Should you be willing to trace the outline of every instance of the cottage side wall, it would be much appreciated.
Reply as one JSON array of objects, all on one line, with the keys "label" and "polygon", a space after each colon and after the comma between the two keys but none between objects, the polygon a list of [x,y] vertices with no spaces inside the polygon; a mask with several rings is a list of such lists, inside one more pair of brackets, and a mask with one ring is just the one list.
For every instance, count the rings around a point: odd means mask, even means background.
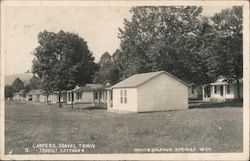
[{"label": "cottage side wall", "polygon": [[47,97],[46,96],[45,94],[40,94],[40,99],[39,97],[40,102],[46,102]]},{"label": "cottage side wall", "polygon": [[85,103],[93,103],[94,97],[94,95],[92,91],[89,92],[85,91],[83,93],[82,91],[82,96],[81,100],[83,100],[80,102]]},{"label": "cottage side wall", "polygon": [[155,111],[164,111],[173,110],[188,109],[188,86],[187,86],[173,78],[163,73],[163,74],[160,75],[145,83],[138,87],[138,112]]},{"label": "cottage side wall", "polygon": [[[240,83],[240,98],[243,98],[243,85],[244,84]],[[235,98],[237,98],[237,86],[235,84],[234,87]]]},{"label": "cottage side wall", "polygon": [[[58,103],[59,101],[59,94],[58,93],[54,93],[53,95],[52,93],[51,99],[51,103]],[[67,93],[61,93],[61,103],[66,103],[67,101]]]},{"label": "cottage side wall", "polygon": [[[230,93],[227,93],[227,90],[225,93],[225,98],[228,99],[233,99],[237,97],[234,97],[238,94],[235,95],[234,89],[236,89],[236,86],[232,85],[230,85]],[[237,93],[237,92],[236,91],[236,93]]]},{"label": "cottage side wall", "polygon": [[[109,109],[115,110],[122,111],[134,112],[137,112],[137,89],[135,88],[116,88],[118,89],[113,89],[113,107]],[[121,103],[120,100],[121,99],[120,96],[120,90],[127,90],[127,103]]]}]

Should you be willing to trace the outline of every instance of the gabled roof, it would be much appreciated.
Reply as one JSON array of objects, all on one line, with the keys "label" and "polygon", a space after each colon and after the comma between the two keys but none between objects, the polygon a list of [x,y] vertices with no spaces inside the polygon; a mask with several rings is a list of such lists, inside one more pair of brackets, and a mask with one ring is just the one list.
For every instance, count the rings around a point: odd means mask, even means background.
[{"label": "gabled roof", "polygon": [[[236,81],[235,80],[231,82],[227,81],[226,78],[220,78],[218,79],[214,82],[209,84],[212,85],[223,85],[236,84]],[[240,79],[239,82],[242,83],[243,83],[243,79]]]},{"label": "gabled roof", "polygon": [[90,91],[103,90],[104,88],[105,87],[101,84],[86,84],[85,86],[76,88],[72,91],[79,91],[77,92],[84,91]]},{"label": "gabled roof", "polygon": [[153,72],[137,74],[133,75],[130,77],[118,83],[111,87],[112,88],[130,88],[137,87],[151,79],[154,78],[163,73],[171,77],[185,85],[190,86],[190,85],[179,79],[169,73],[165,71],[160,71],[156,72]]}]

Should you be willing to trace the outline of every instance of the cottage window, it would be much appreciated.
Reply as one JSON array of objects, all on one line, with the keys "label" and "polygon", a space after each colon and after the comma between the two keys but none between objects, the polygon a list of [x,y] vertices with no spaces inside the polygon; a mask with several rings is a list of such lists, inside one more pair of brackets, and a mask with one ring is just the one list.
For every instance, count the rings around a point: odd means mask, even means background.
[{"label": "cottage window", "polygon": [[124,90],[124,103],[127,104],[127,90]]},{"label": "cottage window", "polygon": [[227,94],[230,94],[230,85],[227,85]]},{"label": "cottage window", "polygon": [[98,99],[98,92],[95,92],[95,99]]},{"label": "cottage window", "polygon": [[194,88],[192,86],[192,94],[194,94]]},{"label": "cottage window", "polygon": [[123,90],[120,90],[120,103],[123,103]]},{"label": "cottage window", "polygon": [[82,95],[82,93],[81,92],[77,92],[76,95],[76,99],[79,100],[81,99]]},{"label": "cottage window", "polygon": [[214,93],[217,93],[217,86],[214,86]]}]

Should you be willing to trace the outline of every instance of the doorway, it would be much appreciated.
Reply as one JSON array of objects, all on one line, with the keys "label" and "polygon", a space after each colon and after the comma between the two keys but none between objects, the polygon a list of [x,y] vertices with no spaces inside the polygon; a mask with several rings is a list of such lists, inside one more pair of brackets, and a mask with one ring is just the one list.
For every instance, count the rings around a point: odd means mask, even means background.
[{"label": "doorway", "polygon": [[223,86],[222,84],[220,87],[220,95],[223,96],[224,95]]}]

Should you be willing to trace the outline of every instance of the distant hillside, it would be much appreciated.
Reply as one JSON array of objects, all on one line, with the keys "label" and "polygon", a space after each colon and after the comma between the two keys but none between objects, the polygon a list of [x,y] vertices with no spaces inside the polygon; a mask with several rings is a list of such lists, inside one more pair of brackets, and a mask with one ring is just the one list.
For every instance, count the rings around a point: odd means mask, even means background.
[{"label": "distant hillside", "polygon": [[9,75],[5,76],[5,85],[11,85],[15,79],[19,77],[24,83],[26,85],[33,76],[31,73],[21,73],[19,74]]}]

